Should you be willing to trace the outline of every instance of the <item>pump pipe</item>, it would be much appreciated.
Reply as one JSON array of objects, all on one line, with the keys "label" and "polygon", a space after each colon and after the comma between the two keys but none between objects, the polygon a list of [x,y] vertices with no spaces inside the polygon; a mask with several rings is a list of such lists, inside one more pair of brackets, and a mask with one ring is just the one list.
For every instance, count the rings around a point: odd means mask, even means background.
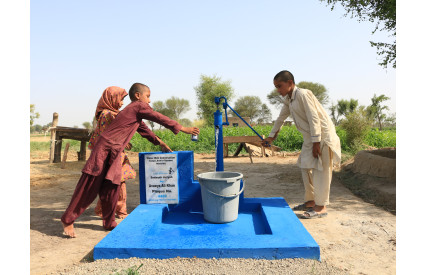
[{"label": "pump pipe", "polygon": [[[227,102],[226,97],[222,96],[220,97],[215,97],[215,102],[217,106],[217,110],[214,114],[215,136],[216,154],[216,171],[224,171],[223,150],[223,125],[229,125],[227,113],[227,106],[249,127],[263,142],[264,138],[246,122],[235,110],[231,108]],[[222,121],[222,114],[219,110],[219,106],[221,99],[224,99],[223,107],[225,111],[225,115],[226,121],[224,124]]]}]

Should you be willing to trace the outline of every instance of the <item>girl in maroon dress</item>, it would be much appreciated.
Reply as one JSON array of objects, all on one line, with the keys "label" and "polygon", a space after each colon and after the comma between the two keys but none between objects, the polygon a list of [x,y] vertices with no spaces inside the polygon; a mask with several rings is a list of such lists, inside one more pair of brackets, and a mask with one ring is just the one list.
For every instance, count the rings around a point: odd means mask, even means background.
[{"label": "girl in maroon dress", "polygon": [[[123,104],[123,101],[127,93],[122,87],[111,86],[104,91],[97,105],[95,116],[97,124],[91,136],[87,147],[92,150],[99,136],[114,119],[119,112],[119,110]],[[124,150],[121,154],[122,172],[119,196],[115,213],[118,218],[125,218],[127,215],[127,208],[126,203],[127,197],[126,184],[126,180],[133,179],[136,177],[136,173],[131,164]],[[102,217],[102,207],[101,202],[99,199],[95,208],[95,214]],[[124,149],[131,150],[131,143],[129,143]]]},{"label": "girl in maroon dress", "polygon": [[155,111],[149,106],[151,93],[149,87],[140,83],[134,83],[128,92],[132,102],[121,111],[106,129],[102,132],[93,148],[90,156],[82,170],[82,175],[77,185],[69,205],[61,219],[65,235],[69,237],[76,237],[73,224],[74,222],[96,198],[98,194],[101,201],[102,208],[103,226],[106,230],[111,230],[116,227],[115,216],[115,211],[118,199],[122,168],[121,153],[129,142],[136,131],[143,137],[146,138],[155,145],[160,145],[163,151],[172,151],[163,141],[152,132],[142,120],[144,119],[152,121],[162,125],[176,134],[181,131],[190,135],[199,135],[199,129],[195,127],[184,127],[177,122]]}]

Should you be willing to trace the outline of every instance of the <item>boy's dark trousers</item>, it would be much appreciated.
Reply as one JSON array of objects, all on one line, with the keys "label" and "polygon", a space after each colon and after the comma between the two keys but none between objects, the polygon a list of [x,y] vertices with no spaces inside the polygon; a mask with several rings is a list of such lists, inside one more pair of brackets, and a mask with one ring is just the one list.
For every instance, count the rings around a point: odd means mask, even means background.
[{"label": "boy's dark trousers", "polygon": [[119,195],[120,185],[113,184],[110,180],[106,180],[105,177],[108,169],[107,165],[108,161],[105,161],[106,165],[104,166],[103,170],[99,176],[90,175],[83,172],[78,182],[68,207],[63,215],[62,214],[61,220],[64,224],[69,225],[73,223],[90,205],[96,198],[98,194],[102,205],[103,227],[108,230],[112,227],[115,222],[115,211],[117,204]]}]

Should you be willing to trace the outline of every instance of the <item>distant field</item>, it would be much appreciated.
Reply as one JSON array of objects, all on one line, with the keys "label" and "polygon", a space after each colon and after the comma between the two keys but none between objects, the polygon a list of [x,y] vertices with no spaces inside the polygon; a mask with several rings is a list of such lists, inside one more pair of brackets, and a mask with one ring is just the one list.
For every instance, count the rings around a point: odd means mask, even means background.
[{"label": "distant field", "polygon": [[[214,127],[205,127],[200,130],[199,141],[195,142],[191,141],[190,136],[182,133],[175,135],[170,130],[160,130],[154,131],[156,135],[160,137],[173,151],[181,150],[179,151],[189,150],[198,153],[213,153],[215,149],[215,136]],[[303,142],[303,138],[294,125],[283,127],[273,145],[281,147],[285,151],[292,152],[301,150]],[[365,144],[378,148],[391,147],[396,147],[396,129],[379,131],[373,128],[368,134],[364,141]],[[45,135],[32,135],[30,138],[30,145],[31,151],[45,151],[50,149],[50,134]],[[158,151],[158,147],[152,144],[138,134],[135,134],[131,141],[133,145],[132,151],[138,152],[149,151]],[[223,132],[224,136],[255,136],[256,134],[247,127],[224,127]],[[336,130],[341,142],[342,152],[349,150],[346,140],[346,131],[337,126]],[[75,140],[63,140],[62,145],[64,149],[66,143],[70,142],[70,149],[80,151],[80,142]],[[271,130],[272,126],[255,126],[254,129],[261,135],[267,136]],[[239,144],[230,144],[229,149],[234,152]]]}]

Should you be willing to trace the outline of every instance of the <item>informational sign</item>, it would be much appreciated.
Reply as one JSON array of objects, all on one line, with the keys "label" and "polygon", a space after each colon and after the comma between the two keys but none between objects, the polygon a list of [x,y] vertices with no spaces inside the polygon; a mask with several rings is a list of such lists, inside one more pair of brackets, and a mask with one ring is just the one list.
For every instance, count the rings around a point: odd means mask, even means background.
[{"label": "informational sign", "polygon": [[147,154],[145,157],[145,169],[146,203],[149,204],[159,203],[164,204],[179,204],[177,163],[177,154]]}]

